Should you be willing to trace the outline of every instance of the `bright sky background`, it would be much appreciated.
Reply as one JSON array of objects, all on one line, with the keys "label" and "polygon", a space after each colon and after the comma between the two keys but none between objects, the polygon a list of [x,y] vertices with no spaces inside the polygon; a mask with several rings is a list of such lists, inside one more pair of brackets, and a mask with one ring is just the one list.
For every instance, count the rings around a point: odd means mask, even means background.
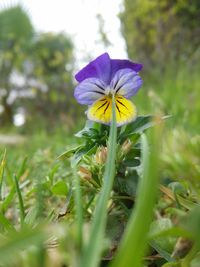
[{"label": "bright sky background", "polygon": [[76,49],[76,58],[77,62],[82,62],[81,66],[90,54],[93,58],[105,52],[105,49],[100,42],[100,37],[98,33],[99,26],[96,16],[99,12],[105,21],[105,31],[109,40],[113,44],[106,50],[112,58],[126,58],[125,45],[120,33],[120,22],[118,18],[118,15],[122,7],[122,0],[47,0],[0,0],[0,8],[4,7],[8,7],[17,3],[21,3],[28,12],[32,20],[32,22],[37,31],[51,31],[58,32],[63,31],[72,36]]}]

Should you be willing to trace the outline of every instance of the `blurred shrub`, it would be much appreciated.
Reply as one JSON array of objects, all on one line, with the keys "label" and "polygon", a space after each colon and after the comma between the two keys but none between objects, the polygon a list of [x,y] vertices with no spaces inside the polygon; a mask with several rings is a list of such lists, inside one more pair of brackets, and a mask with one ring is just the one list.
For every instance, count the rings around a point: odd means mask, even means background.
[{"label": "blurred shrub", "polygon": [[197,0],[191,1],[187,0],[187,1],[178,0],[174,1],[170,0],[148,0],[140,1],[124,0],[124,9],[121,13],[120,16],[122,24],[122,31],[126,41],[128,53],[130,58],[136,58],[145,65],[145,69],[150,70],[157,68],[163,70],[168,67],[168,63],[171,61],[176,65],[183,61],[186,61],[192,57],[195,57],[195,53],[199,47],[200,35],[200,22],[199,18],[200,10],[200,2]]},{"label": "blurred shrub", "polygon": [[31,84],[31,88],[35,95],[35,96],[28,105],[27,109],[35,111],[40,115],[44,115],[46,119],[50,119],[52,123],[59,119],[59,116],[66,114],[73,116],[75,116],[77,109],[73,108],[75,104],[73,96],[73,84],[72,80],[73,62],[73,45],[69,37],[61,33],[40,33],[35,40],[30,63],[31,69],[28,77],[36,82]]}]

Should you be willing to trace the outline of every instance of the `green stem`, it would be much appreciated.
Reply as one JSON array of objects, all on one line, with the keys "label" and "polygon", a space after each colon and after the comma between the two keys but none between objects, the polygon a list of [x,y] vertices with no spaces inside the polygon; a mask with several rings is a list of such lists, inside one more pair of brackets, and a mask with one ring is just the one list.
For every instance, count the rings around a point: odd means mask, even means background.
[{"label": "green stem", "polygon": [[116,152],[117,130],[116,123],[115,102],[112,98],[112,119],[109,137],[108,150],[108,156],[105,168],[105,172],[103,178],[103,185],[99,196],[97,201],[97,205],[94,214],[89,240],[83,252],[83,255],[80,267],[97,267],[99,263],[102,250],[102,247],[105,230],[106,225],[107,211],[107,206],[110,195],[112,189],[115,173],[115,164]]},{"label": "green stem", "polygon": [[118,252],[115,259],[111,265],[111,267],[120,267],[125,266],[140,267],[144,265],[142,263],[147,244],[147,235],[152,218],[153,210],[155,202],[157,189],[158,185],[157,164],[158,152],[155,143],[152,147],[151,152],[149,152],[149,148],[146,136],[143,133],[142,138],[142,163],[143,173],[138,186],[138,191],[136,201],[136,205],[129,221],[123,238]]}]

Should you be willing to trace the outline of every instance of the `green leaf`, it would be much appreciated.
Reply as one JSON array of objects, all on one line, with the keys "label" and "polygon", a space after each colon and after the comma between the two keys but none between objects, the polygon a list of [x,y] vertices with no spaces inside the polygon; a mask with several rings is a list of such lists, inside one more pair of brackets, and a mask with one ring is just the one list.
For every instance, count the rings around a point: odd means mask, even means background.
[{"label": "green leaf", "polygon": [[163,248],[160,244],[154,241],[150,241],[150,245],[166,260],[169,262],[173,262],[174,261],[171,257],[171,254],[165,250]]},{"label": "green leaf", "polygon": [[75,136],[80,138],[84,137],[85,133],[87,133],[91,130],[89,129],[94,129],[94,127],[93,127],[95,123],[95,122],[88,120],[87,120],[85,125],[83,129],[77,133],[76,132]]},{"label": "green leaf", "polygon": [[147,115],[145,116],[138,116],[135,121],[132,122],[125,126],[125,128],[122,132],[120,136],[120,138],[127,136],[125,137],[127,137],[135,133],[140,133],[144,131],[146,129],[153,126],[153,121],[152,123],[153,117],[152,115]]},{"label": "green leaf", "polygon": [[[168,236],[166,237],[157,237],[157,238],[150,241],[150,243],[156,250],[155,245],[162,249],[162,251],[168,252],[169,256],[172,252],[176,242],[176,238]],[[161,232],[169,229],[172,227],[172,223],[170,219],[168,218],[162,218],[153,222],[152,223],[150,229],[150,233],[148,234],[152,235],[157,234],[158,236],[160,231]]]},{"label": "green leaf", "polygon": [[[158,120],[156,122],[156,117],[152,115],[147,115],[143,116],[138,116],[135,121],[132,122],[127,125],[124,130],[123,129],[119,137],[120,142],[122,142],[128,138],[130,138],[136,134],[140,134],[144,132],[146,129],[150,128],[156,124]],[[171,116],[166,116],[159,118],[159,120],[163,120],[168,118]]]},{"label": "green leaf", "polygon": [[79,145],[81,146],[78,146],[74,148],[72,148],[64,152],[56,158],[59,160],[64,160],[69,158],[75,153],[82,148],[83,148],[83,145]]},{"label": "green leaf", "polygon": [[135,170],[130,173],[128,173],[128,175],[124,177],[117,176],[114,182],[114,188],[117,194],[122,194],[135,197],[136,195],[136,191],[138,183],[138,175]]},{"label": "green leaf", "polygon": [[86,146],[82,147],[78,150],[76,152],[72,158],[71,162],[72,166],[72,168],[80,162],[82,157],[86,155],[90,155],[94,153],[95,153],[95,152],[97,149],[97,145],[94,145],[90,146]]},{"label": "green leaf", "polygon": [[66,182],[62,181],[58,181],[56,184],[55,183],[51,189],[51,190],[54,195],[58,195],[65,196],[65,198],[68,192],[68,188],[66,184]]}]

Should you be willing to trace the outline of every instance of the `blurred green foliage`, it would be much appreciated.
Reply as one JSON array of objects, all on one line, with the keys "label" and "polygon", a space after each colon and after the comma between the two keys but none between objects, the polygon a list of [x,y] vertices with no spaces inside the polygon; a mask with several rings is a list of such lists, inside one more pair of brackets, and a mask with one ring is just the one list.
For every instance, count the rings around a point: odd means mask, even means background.
[{"label": "blurred green foliage", "polygon": [[31,105],[32,111],[37,110],[39,111],[39,115],[43,115],[53,123],[62,116],[65,117],[67,113],[69,117],[75,115],[77,109],[72,110],[76,102],[74,101],[73,93],[72,72],[74,67],[73,62],[74,62],[73,53],[73,45],[70,39],[65,35],[61,33],[42,33],[36,37],[33,46],[33,50],[29,64],[31,64],[31,70],[29,76],[29,78],[33,79],[38,82],[31,88],[35,95],[34,99],[28,102],[30,110],[30,103]]},{"label": "blurred green foliage", "polygon": [[8,48],[9,44],[12,45],[14,41],[15,42],[19,43],[24,45],[30,42],[30,41],[33,36],[34,31],[33,26],[28,15],[26,11],[24,10],[19,6],[14,6],[7,9],[3,10],[0,11],[0,23],[1,27],[0,28],[1,48]]},{"label": "blurred green foliage", "polygon": [[18,109],[23,109],[23,112],[26,116],[26,123],[32,127],[34,121],[41,121],[41,125],[46,121],[50,121],[51,127],[61,119],[65,124],[68,120],[66,115],[75,117],[79,109],[74,108],[75,102],[73,95],[73,89],[72,72],[74,68],[73,44],[70,38],[63,33],[36,33],[34,29],[28,14],[21,6],[12,6],[0,11],[0,103],[2,110],[0,117],[0,125],[13,124],[13,118]]},{"label": "blurred green foliage", "polygon": [[28,15],[20,6],[12,7],[11,8],[0,11],[0,71],[1,75],[0,76],[1,104],[3,108],[3,113],[1,117],[2,124],[8,123],[12,123],[13,117],[13,109],[12,104],[7,101],[13,89],[13,86],[10,81],[10,78],[13,72],[17,70],[17,71],[22,72],[23,64],[27,57],[33,35],[34,30]]},{"label": "blurred green foliage", "polygon": [[[174,1],[164,0],[148,0],[140,1],[124,0],[124,8],[120,15],[122,26],[122,32],[126,41],[127,49],[130,58],[136,58],[144,64],[146,70],[151,71],[156,68],[162,71],[167,69],[169,66],[175,68],[181,64],[187,64],[189,60],[198,60],[199,56],[200,26],[199,13],[200,15],[200,2],[197,0],[192,1],[186,0],[185,1],[179,0]],[[173,62],[174,66],[170,66]],[[198,59],[196,54],[196,53],[198,53]]]}]

